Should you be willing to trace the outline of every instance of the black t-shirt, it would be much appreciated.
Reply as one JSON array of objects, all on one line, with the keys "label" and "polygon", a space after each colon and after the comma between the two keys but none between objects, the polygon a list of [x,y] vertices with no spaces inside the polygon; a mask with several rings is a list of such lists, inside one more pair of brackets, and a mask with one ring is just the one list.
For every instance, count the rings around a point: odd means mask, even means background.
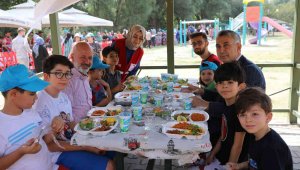
[{"label": "black t-shirt", "polygon": [[[241,126],[236,114],[235,105],[228,106],[224,103],[213,102],[209,104],[209,108],[208,112],[211,120],[208,123],[209,131],[211,135],[214,135],[219,134],[217,137],[218,138],[222,136],[221,148],[217,155],[216,154],[217,159],[222,163],[220,164],[225,164],[228,162],[232,146],[234,142],[235,131],[236,132],[245,132],[245,131]],[[240,157],[246,157],[246,150],[248,150],[244,147],[248,146],[247,145],[243,146],[243,150],[240,155]],[[212,136],[212,138],[217,138],[215,137],[217,136]],[[219,128],[219,133],[218,131]],[[212,130],[212,134],[211,133]]]},{"label": "black t-shirt", "polygon": [[271,129],[271,131],[266,134],[263,138],[257,141],[255,141],[255,139],[254,135],[250,135],[249,148],[249,169],[254,170],[264,170],[268,169],[277,170],[292,170],[293,168],[293,163],[291,153],[287,145],[277,132]]}]

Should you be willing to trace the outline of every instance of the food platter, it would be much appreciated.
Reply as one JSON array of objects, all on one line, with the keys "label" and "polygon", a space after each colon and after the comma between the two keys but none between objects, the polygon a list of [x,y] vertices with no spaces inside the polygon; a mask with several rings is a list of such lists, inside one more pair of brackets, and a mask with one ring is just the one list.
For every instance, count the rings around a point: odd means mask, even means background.
[{"label": "food platter", "polygon": [[[172,120],[180,121],[184,121],[199,122],[206,122],[209,118],[209,117],[208,113],[202,110],[179,110],[172,112],[171,117]],[[182,116],[182,117],[179,117],[179,115]],[[185,118],[182,118],[183,116]]]},{"label": "food platter", "polygon": [[179,139],[183,138],[190,139],[200,139],[207,133],[208,129],[206,124],[199,122],[168,122],[167,124],[163,125],[162,132],[164,134],[171,138],[175,138]]},{"label": "food platter", "polygon": [[74,129],[78,134],[84,135],[103,136],[107,135],[109,133],[117,127],[118,123],[119,123],[117,118],[109,117],[107,118],[94,119],[92,118],[86,118],[77,123]]},{"label": "food platter", "polygon": [[111,106],[109,107],[96,107],[92,108],[89,112],[88,110],[87,116],[94,118],[105,117],[114,117],[119,115],[117,114],[120,114],[123,110],[124,109],[120,106]]}]

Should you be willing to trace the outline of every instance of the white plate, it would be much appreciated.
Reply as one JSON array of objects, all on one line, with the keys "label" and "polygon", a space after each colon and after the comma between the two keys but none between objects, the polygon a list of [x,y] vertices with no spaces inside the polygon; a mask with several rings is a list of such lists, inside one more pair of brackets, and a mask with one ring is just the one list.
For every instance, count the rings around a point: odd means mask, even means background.
[{"label": "white plate", "polygon": [[[166,132],[169,130],[174,130],[177,128],[171,128],[176,124],[180,122],[168,122],[167,124],[163,125],[162,132],[163,133],[169,137],[171,138],[175,138],[179,139],[183,138],[190,139],[201,139],[205,134],[206,136],[206,134],[208,130],[207,125],[205,123],[197,122],[198,123],[194,122],[189,122],[190,124],[197,125],[203,129],[204,131],[204,133],[200,135],[189,135],[175,134],[171,134]],[[183,129],[179,129],[177,130],[181,130]]]},{"label": "white plate", "polygon": [[107,116],[106,113],[104,115],[100,116],[92,116],[92,113],[97,110],[102,110],[106,112],[109,110],[116,110],[121,109],[123,112],[123,110],[122,106],[111,106],[109,107],[95,107],[88,111],[87,116],[91,117],[92,118],[110,117],[116,117],[114,116]]},{"label": "white plate", "polygon": [[129,92],[128,91],[124,92],[120,92],[116,94],[115,95],[115,101],[118,102],[131,102],[132,101],[131,97],[131,93],[133,92]]},{"label": "white plate", "polygon": [[116,122],[114,126],[109,126],[112,128],[106,131],[92,131],[95,130],[95,129],[100,127],[102,126],[98,126],[88,131],[84,130],[81,129],[79,125],[79,124],[78,122],[74,128],[74,129],[78,134],[85,135],[101,136],[105,136],[106,135],[116,128],[118,124],[118,120],[116,117]]},{"label": "white plate", "polygon": [[[197,122],[206,122],[209,118],[209,114],[206,112],[202,110],[177,110],[173,112],[172,111],[171,118],[173,121],[174,119],[174,115],[182,113],[186,113],[191,115],[193,113],[199,113],[204,115],[205,116],[205,120],[203,121],[194,121]],[[191,122],[193,122],[192,119]],[[190,118],[189,119],[190,121]]]}]

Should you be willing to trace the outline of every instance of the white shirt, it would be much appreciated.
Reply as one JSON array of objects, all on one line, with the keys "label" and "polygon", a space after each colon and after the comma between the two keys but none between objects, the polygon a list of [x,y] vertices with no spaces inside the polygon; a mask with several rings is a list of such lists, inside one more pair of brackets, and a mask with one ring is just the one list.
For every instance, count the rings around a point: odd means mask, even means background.
[{"label": "white shirt", "polygon": [[17,36],[17,37],[12,40],[12,50],[17,53],[16,54],[17,59],[20,58],[27,58],[29,57],[28,53],[30,53],[31,55],[32,52],[26,39],[20,35]]},{"label": "white shirt", "polygon": [[[28,110],[24,110],[22,114],[18,116],[13,116],[5,114],[2,112],[0,112],[0,126],[1,124],[0,133],[0,157],[7,155],[14,151],[22,145],[26,143],[29,139],[38,137],[41,128],[40,125],[42,121],[38,114],[34,111],[30,109],[26,109]],[[9,166],[8,170],[47,170],[53,169],[53,165],[51,162],[51,158],[47,147],[44,141],[40,139],[40,143],[42,146],[41,150],[35,154],[26,154],[23,156],[10,167]]]},{"label": "white shirt", "polygon": [[[60,92],[57,98],[50,96],[44,89],[37,94],[38,98],[34,105],[33,104],[33,109],[35,109],[42,119],[44,125],[45,124],[50,125],[54,117],[59,116],[61,112],[66,112],[64,113],[69,114],[70,120],[71,121],[73,121],[72,112],[72,108],[71,103],[67,95],[62,92]],[[51,154],[52,158],[52,162],[55,163],[61,153],[62,152],[52,152]]]}]

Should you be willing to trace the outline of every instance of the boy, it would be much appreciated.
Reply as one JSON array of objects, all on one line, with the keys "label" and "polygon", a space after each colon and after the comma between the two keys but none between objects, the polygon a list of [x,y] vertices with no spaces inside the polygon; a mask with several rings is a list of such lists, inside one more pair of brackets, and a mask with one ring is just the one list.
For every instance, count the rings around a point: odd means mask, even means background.
[{"label": "boy", "polygon": [[13,169],[17,170],[22,169],[26,170],[39,169],[53,169],[51,162],[44,140],[40,140],[41,126],[42,121],[38,114],[33,110],[31,108],[37,97],[35,92],[45,88],[49,83],[46,82],[40,79],[36,76],[31,75],[25,65],[19,64],[20,65],[11,66],[4,70],[0,77],[0,89],[5,100],[4,106],[0,113],[0,122],[1,126],[0,131],[0,169]]},{"label": "boy", "polygon": [[105,106],[112,100],[112,96],[109,84],[102,80],[103,74],[104,76],[105,69],[109,68],[109,65],[105,64],[103,64],[99,57],[95,56],[94,55],[92,65],[89,71],[88,70],[88,75],[90,86],[92,90],[92,102],[93,106],[96,106],[101,107]]},{"label": "boy", "polygon": [[107,82],[109,85],[111,89],[112,96],[117,93],[124,90],[125,86],[121,83],[121,76],[120,71],[116,70],[116,66],[119,62],[118,51],[112,47],[110,46],[108,46],[104,48],[102,52],[103,60],[104,62],[110,66],[110,67],[105,70],[105,73],[103,77],[103,80]]},{"label": "boy", "polygon": [[107,158],[97,153],[103,152],[95,147],[83,146],[74,146],[69,144],[68,140],[70,140],[74,132],[73,130],[75,123],[73,120],[71,103],[67,96],[61,91],[65,89],[69,82],[72,76],[71,69],[73,68],[73,64],[65,57],[60,55],[52,55],[46,59],[43,66],[44,79],[51,84],[44,90],[38,94],[38,99],[34,106],[34,107],[42,118],[44,123],[48,124],[54,116],[61,116],[65,122],[65,127],[63,131],[55,136],[59,141],[54,141],[53,134],[47,134],[45,138],[48,148],[52,152],[52,161],[58,165],[62,165],[70,169],[112,169],[113,165],[112,161]]},{"label": "boy", "polygon": [[241,90],[246,86],[245,82],[244,73],[240,66],[235,62],[231,63],[226,63],[222,65],[216,70],[215,75],[216,88],[218,92],[222,97],[225,101],[225,103],[217,102],[211,102],[209,103],[199,98],[194,98],[193,103],[194,106],[203,106],[207,107],[210,118],[208,122],[209,131],[211,136],[211,141],[213,146],[212,150],[206,159],[207,166],[204,168],[209,169],[220,168],[229,161],[234,162],[238,162],[239,157],[245,159],[245,151],[241,152],[242,150],[245,133],[238,121],[236,115],[234,103],[235,103],[237,93]]},{"label": "boy", "polygon": [[271,100],[261,89],[257,88],[248,88],[241,92],[238,96],[236,103],[236,108],[238,119],[242,126],[248,133],[252,134],[249,139],[249,160],[240,164],[232,163],[227,164],[228,168],[233,169],[270,169],[293,170],[293,163],[291,153],[287,145],[277,132],[271,129],[268,125],[272,118],[272,105]]}]

